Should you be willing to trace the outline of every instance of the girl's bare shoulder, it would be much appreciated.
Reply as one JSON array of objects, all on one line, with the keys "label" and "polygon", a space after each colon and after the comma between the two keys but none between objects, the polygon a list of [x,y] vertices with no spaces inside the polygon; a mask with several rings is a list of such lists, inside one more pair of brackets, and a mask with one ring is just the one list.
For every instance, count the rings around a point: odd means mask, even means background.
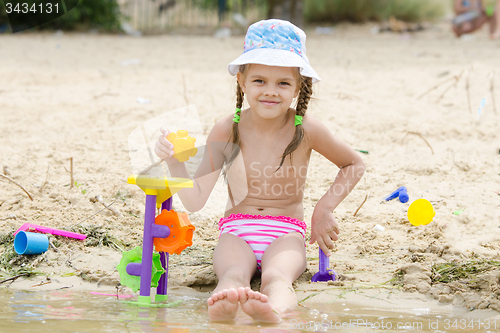
[{"label": "girl's bare shoulder", "polygon": [[211,141],[215,141],[219,142],[228,141],[230,136],[231,130],[233,123],[233,119],[234,115],[228,114],[230,115],[225,116],[217,121],[216,122],[211,131],[208,140]]},{"label": "girl's bare shoulder", "polygon": [[317,141],[325,138],[325,136],[329,137],[333,136],[330,130],[320,120],[309,114],[305,114],[303,118],[302,126],[304,130],[304,134],[305,138],[309,143],[310,145],[314,146]]}]

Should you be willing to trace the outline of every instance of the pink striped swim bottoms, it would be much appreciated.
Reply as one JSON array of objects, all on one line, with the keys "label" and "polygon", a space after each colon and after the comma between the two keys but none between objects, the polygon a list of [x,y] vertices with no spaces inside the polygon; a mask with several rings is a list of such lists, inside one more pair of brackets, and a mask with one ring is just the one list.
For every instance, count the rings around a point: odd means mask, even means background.
[{"label": "pink striped swim bottoms", "polygon": [[260,269],[261,259],[268,246],[277,238],[291,232],[299,232],[305,239],[306,227],[306,223],[297,219],[284,216],[274,216],[266,215],[266,216],[246,214],[231,214],[230,216],[222,218],[219,222],[220,235],[225,233],[229,233],[239,237],[249,244],[256,257],[258,266]]}]

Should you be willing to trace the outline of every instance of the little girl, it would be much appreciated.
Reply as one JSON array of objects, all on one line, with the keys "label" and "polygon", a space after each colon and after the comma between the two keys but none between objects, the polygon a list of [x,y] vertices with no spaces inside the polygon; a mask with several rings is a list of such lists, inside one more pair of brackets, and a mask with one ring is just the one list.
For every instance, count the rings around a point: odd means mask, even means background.
[{"label": "little girl", "polygon": [[[332,212],[354,187],[364,173],[365,167],[359,155],[331,133],[321,121],[306,113],[312,90],[312,84],[321,80],[307,61],[305,44],[306,36],[302,30],[287,21],[272,19],[255,23],[249,27],[245,39],[243,54],[228,65],[228,71],[237,77],[237,94],[236,112],[221,119],[214,126],[207,139],[207,148],[193,181],[193,187],[177,193],[188,211],[199,211],[205,204],[225,163],[229,197],[226,213],[219,223],[220,237],[213,255],[213,266],[219,282],[208,302],[209,318],[214,321],[233,320],[239,307],[256,321],[279,322],[283,313],[297,307],[297,302],[292,284],[306,269],[305,241],[306,227],[304,220],[303,195],[309,159],[313,149],[325,157],[341,169],[331,187],[316,204],[311,221],[311,244],[317,241],[321,249],[329,256],[340,230]],[[184,164],[173,158],[173,146],[166,138],[169,132],[163,127],[154,152],[166,161],[173,176],[191,178]],[[250,290],[250,281],[257,269],[261,272],[261,292]],[[246,193],[238,202],[234,202],[234,193]],[[242,109],[245,98],[250,108]],[[290,107],[296,98],[295,108]]]}]

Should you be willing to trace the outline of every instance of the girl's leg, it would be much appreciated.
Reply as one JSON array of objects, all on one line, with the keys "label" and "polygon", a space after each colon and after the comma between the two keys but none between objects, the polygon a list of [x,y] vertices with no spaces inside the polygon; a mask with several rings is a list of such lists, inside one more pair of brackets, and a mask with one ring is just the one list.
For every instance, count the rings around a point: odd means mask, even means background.
[{"label": "girl's leg", "polygon": [[261,261],[262,267],[261,292],[255,292],[247,288],[239,288],[238,292],[242,309],[255,320],[270,322],[276,322],[280,321],[280,315],[285,312],[294,309],[297,305],[296,295],[291,284],[305,271],[306,265],[306,261],[304,239],[302,235],[296,232],[293,232],[278,238],[269,245],[264,254]]},{"label": "girl's leg", "polygon": [[233,320],[237,313],[239,296],[236,289],[240,287],[248,287],[256,268],[256,260],[255,255],[249,245],[243,239],[231,234],[226,233],[221,235],[219,241],[213,255],[213,263],[215,272],[219,280],[218,284],[211,297],[207,300],[208,306],[209,318],[214,321]]}]

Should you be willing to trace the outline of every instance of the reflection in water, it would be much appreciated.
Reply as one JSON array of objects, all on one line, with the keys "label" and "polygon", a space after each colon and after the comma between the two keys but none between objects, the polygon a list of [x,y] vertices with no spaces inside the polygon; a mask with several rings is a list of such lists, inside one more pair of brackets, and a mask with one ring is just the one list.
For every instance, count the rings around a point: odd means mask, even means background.
[{"label": "reflection in water", "polygon": [[115,297],[93,295],[88,292],[77,292],[61,291],[43,292],[9,291],[3,290],[0,294],[0,332],[97,332],[101,333],[116,332],[159,332],[180,333],[213,331],[218,332],[255,332],[266,333],[289,332],[320,332],[325,331],[348,332],[437,332],[454,331],[445,329],[446,317],[419,310],[413,314],[386,313],[363,309],[350,309],[339,303],[321,305],[321,311],[312,308],[299,307],[296,311],[289,313],[279,325],[256,325],[243,313],[238,313],[238,320],[234,323],[209,323],[205,296],[195,297],[170,294],[170,302],[181,300],[180,306],[169,308],[144,308],[124,303]]}]

